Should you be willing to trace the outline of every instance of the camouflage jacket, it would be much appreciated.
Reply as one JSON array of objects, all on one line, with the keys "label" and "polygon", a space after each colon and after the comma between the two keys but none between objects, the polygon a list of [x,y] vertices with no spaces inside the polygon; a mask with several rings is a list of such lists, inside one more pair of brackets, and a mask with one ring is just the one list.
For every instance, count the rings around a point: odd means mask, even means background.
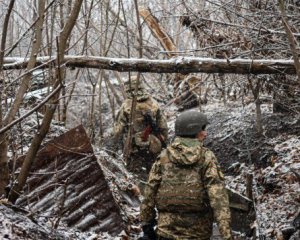
[{"label": "camouflage jacket", "polygon": [[[133,124],[133,129],[134,133],[133,138],[133,151],[138,144],[141,147],[140,145],[145,144],[145,146],[150,143],[141,141],[140,139],[147,126],[147,123],[145,123],[145,115],[150,116],[152,120],[157,126],[160,130],[161,138],[166,142],[168,135],[168,131],[167,122],[165,117],[159,107],[157,102],[150,96],[146,94],[139,94],[137,98],[135,117]],[[121,107],[117,115],[116,120],[114,126],[114,143],[124,145],[126,139],[128,134],[130,117],[132,104],[132,98],[127,98]]]},{"label": "camouflage jacket", "polygon": [[144,199],[141,205],[141,216],[142,224],[146,224],[152,221],[156,218],[155,209],[158,208],[157,231],[158,235],[166,238],[177,239],[209,239],[212,234],[212,227],[214,218],[218,224],[220,232],[225,240],[232,239],[230,227],[230,214],[228,196],[224,184],[224,178],[216,158],[214,154],[206,148],[202,147],[202,143],[195,139],[177,137],[167,149],[163,151],[158,159],[152,167],[149,176],[148,184],[145,190]]}]

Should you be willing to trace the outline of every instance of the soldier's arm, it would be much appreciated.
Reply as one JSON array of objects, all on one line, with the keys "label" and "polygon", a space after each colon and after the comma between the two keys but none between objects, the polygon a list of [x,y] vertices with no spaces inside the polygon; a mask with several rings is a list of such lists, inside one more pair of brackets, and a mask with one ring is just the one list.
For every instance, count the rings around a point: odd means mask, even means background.
[{"label": "soldier's arm", "polygon": [[220,169],[219,165],[215,156],[212,152],[208,150],[205,154],[204,171],[204,181],[209,198],[211,207],[213,208],[214,216],[219,228],[220,232],[225,240],[229,240],[232,239],[230,224],[231,218],[230,216],[229,201],[226,189],[225,188],[224,178],[223,174]]},{"label": "soldier's arm", "polygon": [[165,142],[167,141],[168,137],[168,130],[167,121],[165,116],[163,112],[159,109],[157,112],[157,124],[160,130]]},{"label": "soldier's arm", "polygon": [[152,223],[155,219],[156,215],[155,208],[155,197],[157,193],[157,191],[161,181],[160,165],[160,161],[156,161],[153,165],[149,174],[149,179],[144,191],[144,198],[141,204],[140,209],[140,215],[142,223],[142,225],[148,224]]}]

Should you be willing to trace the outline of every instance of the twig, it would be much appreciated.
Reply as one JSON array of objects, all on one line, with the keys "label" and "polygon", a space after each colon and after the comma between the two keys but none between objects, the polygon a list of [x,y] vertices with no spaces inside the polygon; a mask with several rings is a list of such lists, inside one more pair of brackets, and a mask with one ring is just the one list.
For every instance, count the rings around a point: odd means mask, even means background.
[{"label": "twig", "polygon": [[5,132],[13,126],[24,119],[29,116],[34,112],[37,110],[49,101],[62,87],[62,85],[60,85],[55,89],[54,89],[52,93],[48,95],[45,99],[31,110],[30,111],[23,115],[19,118],[13,121],[9,124],[8,124],[4,127],[0,129],[0,134]]}]

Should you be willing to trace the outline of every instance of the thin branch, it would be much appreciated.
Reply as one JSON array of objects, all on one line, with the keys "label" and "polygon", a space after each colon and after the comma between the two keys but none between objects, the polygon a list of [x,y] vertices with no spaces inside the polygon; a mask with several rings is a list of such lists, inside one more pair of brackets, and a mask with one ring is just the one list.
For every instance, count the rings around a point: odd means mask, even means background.
[{"label": "thin branch", "polygon": [[[270,29],[264,27],[260,29],[260,28],[251,27],[246,25],[242,25],[220,21],[202,17],[198,16],[197,15],[197,19],[194,21],[192,21],[191,25],[193,25],[197,26],[197,22],[200,20],[210,22],[221,25],[229,26],[238,28],[247,29],[255,31],[259,31],[265,33],[275,34],[282,35],[286,35],[286,32],[282,31],[278,31]],[[183,17],[187,18],[190,16],[188,15],[178,15],[176,16],[171,16],[174,17],[178,17],[182,18]],[[300,33],[291,33],[295,36],[300,36]]]},{"label": "thin branch", "polygon": [[26,113],[17,119],[8,124],[4,127],[0,129],[0,134],[4,133],[5,132],[15,125],[23,120],[29,116],[43,106],[61,89],[63,85],[60,85],[52,92],[41,102],[36,106]]},{"label": "thin branch", "polygon": [[[39,16],[23,33],[15,42],[9,49],[7,53],[6,52],[5,56],[8,56],[18,45],[25,36],[36,24],[39,19]],[[44,13],[48,12],[47,11],[53,4],[56,0],[53,0],[53,1],[49,3],[47,7],[45,8]]]}]

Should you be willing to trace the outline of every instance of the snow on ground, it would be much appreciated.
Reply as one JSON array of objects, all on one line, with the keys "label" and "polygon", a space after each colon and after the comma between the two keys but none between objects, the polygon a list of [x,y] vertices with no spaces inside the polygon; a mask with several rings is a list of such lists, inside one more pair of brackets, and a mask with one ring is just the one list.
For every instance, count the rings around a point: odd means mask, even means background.
[{"label": "snow on ground", "polygon": [[[238,160],[229,167],[234,174],[231,176],[226,176],[226,184],[231,188],[245,195],[246,191],[245,181],[247,173],[252,173],[254,177],[253,187],[255,200],[256,215],[257,219],[256,223],[259,233],[269,239],[282,239],[282,231],[293,226],[293,221],[299,212],[300,202],[300,192],[299,177],[296,175],[300,173],[300,133],[296,131],[294,134],[281,134],[267,140],[269,144],[273,149],[276,154],[267,156],[270,165],[264,168],[255,166],[255,164],[240,163]],[[229,112],[218,104],[215,104],[210,106],[206,106],[206,113],[212,118],[219,117],[221,121],[213,127],[220,130],[213,138],[223,143],[226,139],[242,133],[248,128],[251,128],[255,122],[250,116],[254,113],[255,109],[253,104],[245,107],[230,108]],[[263,114],[263,118],[272,118],[272,107],[269,105],[263,105],[262,110]],[[299,116],[291,116],[289,124],[298,122]],[[238,155],[235,159],[239,160]]]},{"label": "snow on ground", "polygon": [[[257,221],[253,224],[258,226],[260,234],[265,235],[267,239],[280,239],[281,231],[291,226],[294,218],[299,214],[300,198],[300,192],[299,179],[296,178],[300,171],[300,135],[298,131],[293,132],[291,132],[270,137],[266,140],[269,146],[273,150],[275,154],[267,156],[268,162],[268,166],[262,167],[255,166],[253,162],[240,162],[241,152],[236,153],[228,170],[234,174],[226,176],[226,184],[231,188],[245,195],[245,182],[246,174],[250,172],[254,175],[253,189],[254,187],[255,206],[257,213]],[[220,145],[228,139],[247,134],[249,130],[253,131],[255,122],[255,105],[253,104],[242,106],[234,102],[229,102],[225,108],[222,101],[216,101],[202,107],[203,111],[207,114],[211,123],[208,127],[209,138],[208,143],[215,141],[216,145]],[[98,235],[91,232],[87,233],[82,233],[74,229],[68,229],[61,225],[56,232],[57,236],[62,236],[66,239],[121,239],[124,233],[120,233],[118,237],[112,237],[105,233]],[[118,198],[118,188],[127,188],[131,178],[130,174],[125,176],[118,176],[111,171],[107,170],[106,178],[111,180],[111,187],[114,193],[114,197]],[[10,216],[7,209],[2,209],[0,204],[1,209],[0,214],[0,218],[2,225],[0,232],[0,236],[12,236],[12,232],[21,221],[15,222],[7,216]],[[23,143],[18,141],[18,145],[29,143],[35,127],[42,118],[38,115],[26,119],[26,124],[22,125],[24,136]],[[176,117],[180,114],[174,104],[164,110],[168,118],[168,122],[170,138],[174,137],[174,125]],[[262,107],[262,116],[264,120],[273,119],[272,104],[264,104]],[[283,124],[287,125],[299,124],[299,115],[294,117],[282,118],[282,122],[277,125]],[[55,123],[51,129],[49,137],[59,135],[64,128]],[[138,215],[138,208],[134,209],[126,209],[124,206],[123,210],[132,212],[133,219]],[[105,152],[96,150],[99,154],[107,157]],[[20,130],[17,127],[13,129],[12,134],[16,133]],[[24,219],[23,228],[30,227]],[[52,230],[49,224],[47,227],[46,233]],[[273,126],[264,126],[266,130]],[[26,145],[22,150],[26,153]],[[121,163],[116,167],[122,167]],[[45,223],[37,223],[44,226]]]}]

